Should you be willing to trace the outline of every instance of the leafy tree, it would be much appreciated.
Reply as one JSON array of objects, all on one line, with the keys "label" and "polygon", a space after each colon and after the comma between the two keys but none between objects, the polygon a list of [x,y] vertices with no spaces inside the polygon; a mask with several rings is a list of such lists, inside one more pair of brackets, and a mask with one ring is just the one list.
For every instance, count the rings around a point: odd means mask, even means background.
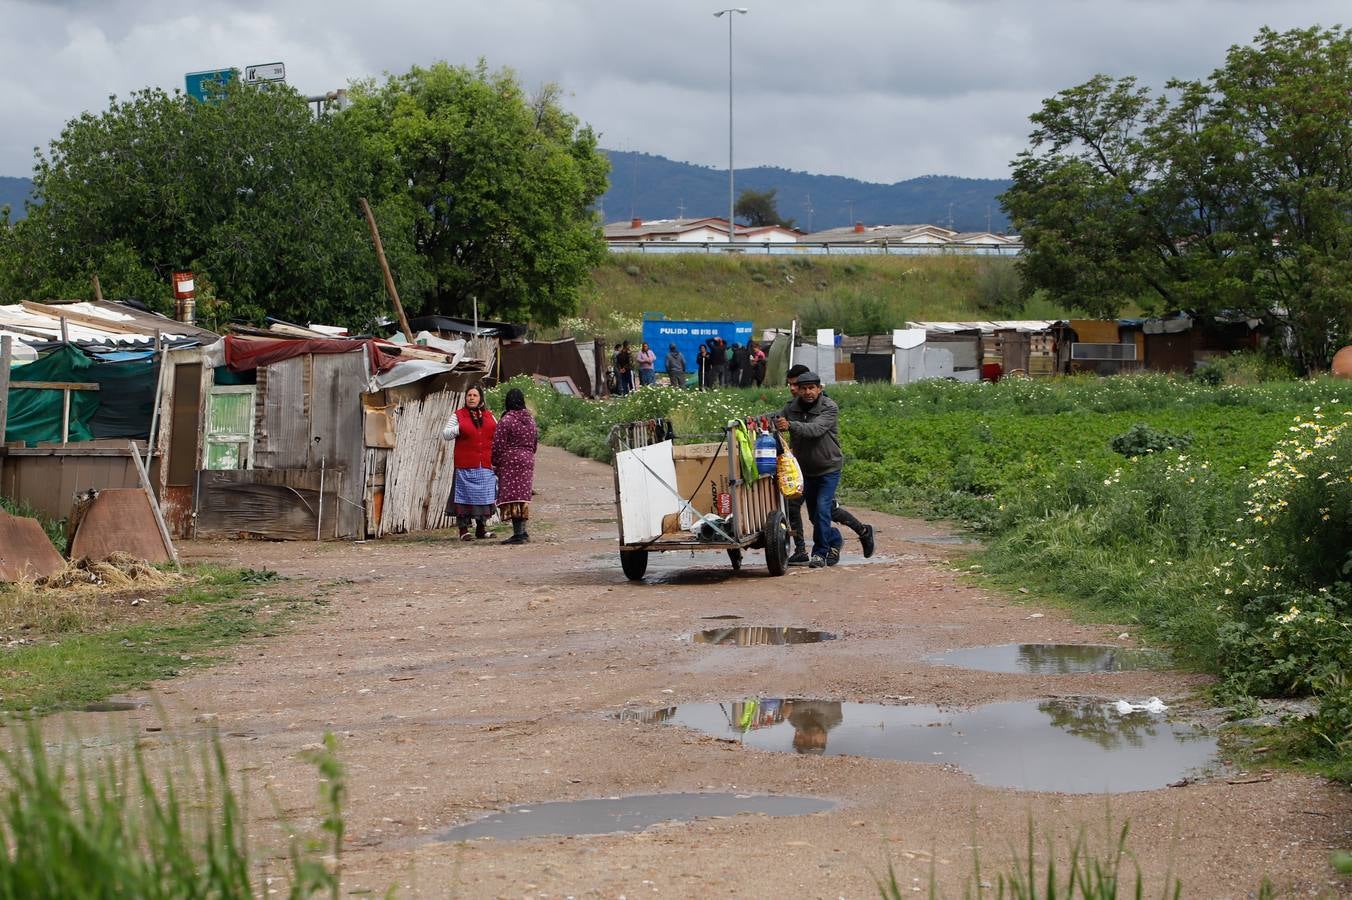
[{"label": "leafy tree", "polygon": [[1099,76],[1048,99],[1032,117],[1031,147],[1015,160],[1013,187],[1001,198],[1026,244],[1020,264],[1026,291],[1045,289],[1053,300],[1095,315],[1112,316],[1133,300],[1152,310],[1188,309],[1205,314],[1226,308],[1271,317],[1288,325],[1296,356],[1306,367],[1326,364],[1334,349],[1352,337],[1352,43],[1352,34],[1339,27],[1260,32],[1252,46],[1231,47],[1224,65],[1205,80],[1172,82],[1156,97],[1133,80]]},{"label": "leafy tree", "polygon": [[414,212],[392,176],[392,166],[373,157],[374,148],[337,115],[314,116],[303,98],[287,87],[230,86],[210,103],[155,89],[136,92],[99,114],[86,113],[68,123],[35,166],[35,194],[40,200],[0,243],[0,291],[7,300],[86,297],[91,293],[89,276],[96,271],[108,296],[135,296],[167,310],[171,299],[170,272],[181,268],[195,271],[206,319],[277,317],[361,326],[385,308],[382,280],[356,198],[368,195],[387,235],[386,250],[401,287],[415,302],[429,280],[406,235]]},{"label": "leafy tree", "polygon": [[794,228],[794,220],[782,218],[778,213],[776,197],[777,189],[773,188],[766,191],[757,191],[745,188],[739,195],[734,207],[734,214],[752,227],[779,226],[786,228]]},{"label": "leafy tree", "polygon": [[415,211],[410,234],[432,277],[428,300],[432,310],[466,316],[477,297],[481,313],[504,318],[526,317],[551,325],[575,309],[581,287],[605,254],[599,223],[589,207],[605,191],[608,160],[598,152],[595,134],[559,106],[559,89],[548,85],[529,98],[508,69],[490,73],[482,61],[472,69],[439,62],[429,68],[416,67],[381,84],[370,82],[355,87],[353,108],[347,112],[380,159],[393,158],[396,176],[408,186]]}]

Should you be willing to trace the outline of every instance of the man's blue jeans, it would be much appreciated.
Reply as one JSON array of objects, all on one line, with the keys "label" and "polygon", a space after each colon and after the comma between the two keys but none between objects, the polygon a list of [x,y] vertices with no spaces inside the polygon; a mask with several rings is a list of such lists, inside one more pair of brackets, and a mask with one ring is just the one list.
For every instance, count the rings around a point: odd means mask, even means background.
[{"label": "man's blue jeans", "polygon": [[843,541],[840,531],[833,526],[831,518],[836,489],[841,475],[840,471],[818,476],[804,476],[804,505],[813,524],[813,542],[811,555],[825,557],[830,547],[842,547]]}]

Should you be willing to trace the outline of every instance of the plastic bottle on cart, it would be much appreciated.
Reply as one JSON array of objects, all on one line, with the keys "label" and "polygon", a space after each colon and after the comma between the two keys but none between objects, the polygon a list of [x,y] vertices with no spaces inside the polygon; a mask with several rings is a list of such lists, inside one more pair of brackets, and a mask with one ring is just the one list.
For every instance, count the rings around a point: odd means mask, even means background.
[{"label": "plastic bottle on cart", "polygon": [[776,471],[778,452],[777,442],[772,434],[767,431],[761,431],[755,441],[754,452],[757,470],[762,475],[774,475]]}]

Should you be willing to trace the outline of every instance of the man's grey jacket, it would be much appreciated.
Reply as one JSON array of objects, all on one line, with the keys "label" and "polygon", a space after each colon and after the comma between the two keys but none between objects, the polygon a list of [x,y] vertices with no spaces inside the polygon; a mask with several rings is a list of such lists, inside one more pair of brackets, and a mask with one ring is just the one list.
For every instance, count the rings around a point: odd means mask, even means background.
[{"label": "man's grey jacket", "polygon": [[789,421],[790,446],[802,469],[804,475],[811,478],[842,470],[843,457],[838,438],[838,405],[823,393],[812,406],[805,405],[800,398],[793,398],[779,414]]}]

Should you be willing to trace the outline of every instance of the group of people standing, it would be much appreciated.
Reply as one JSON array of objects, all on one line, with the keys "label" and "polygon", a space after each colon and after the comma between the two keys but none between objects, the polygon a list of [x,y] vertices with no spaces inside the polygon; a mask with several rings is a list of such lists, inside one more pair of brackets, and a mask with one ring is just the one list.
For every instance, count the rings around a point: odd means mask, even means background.
[{"label": "group of people standing", "polygon": [[627,340],[615,345],[611,359],[611,371],[609,375],[610,393],[617,395],[625,395],[631,392],[637,387],[656,384],[656,355],[647,342],[643,342],[637,353],[631,349],[630,344]]},{"label": "group of people standing", "polygon": [[701,344],[698,355],[699,386],[704,390],[719,387],[760,387],[764,383],[767,365],[767,356],[756,340],[749,340],[745,346],[735,343],[728,345],[722,337],[714,337]]},{"label": "group of people standing", "polygon": [[[767,355],[755,340],[750,340],[745,346],[735,343],[728,345],[722,337],[713,337],[700,344],[694,371],[699,389],[762,386],[766,377]],[[614,345],[608,377],[610,393],[621,396],[628,394],[638,387],[657,384],[657,355],[646,341],[635,352],[627,340]],[[685,388],[689,370],[687,361],[675,343],[670,343],[663,364],[669,386]]]},{"label": "group of people standing", "polygon": [[529,543],[527,525],[533,486],[534,459],[538,448],[538,428],[520,389],[513,388],[505,394],[503,418],[498,419],[486,404],[482,387],[474,386],[467,390],[464,406],[452,414],[443,429],[443,439],[455,441],[453,460],[455,471],[452,495],[447,504],[447,513],[455,516],[461,541],[494,537],[487,527],[487,520],[497,513],[502,521],[512,521],[513,534],[500,543],[511,545]]}]

